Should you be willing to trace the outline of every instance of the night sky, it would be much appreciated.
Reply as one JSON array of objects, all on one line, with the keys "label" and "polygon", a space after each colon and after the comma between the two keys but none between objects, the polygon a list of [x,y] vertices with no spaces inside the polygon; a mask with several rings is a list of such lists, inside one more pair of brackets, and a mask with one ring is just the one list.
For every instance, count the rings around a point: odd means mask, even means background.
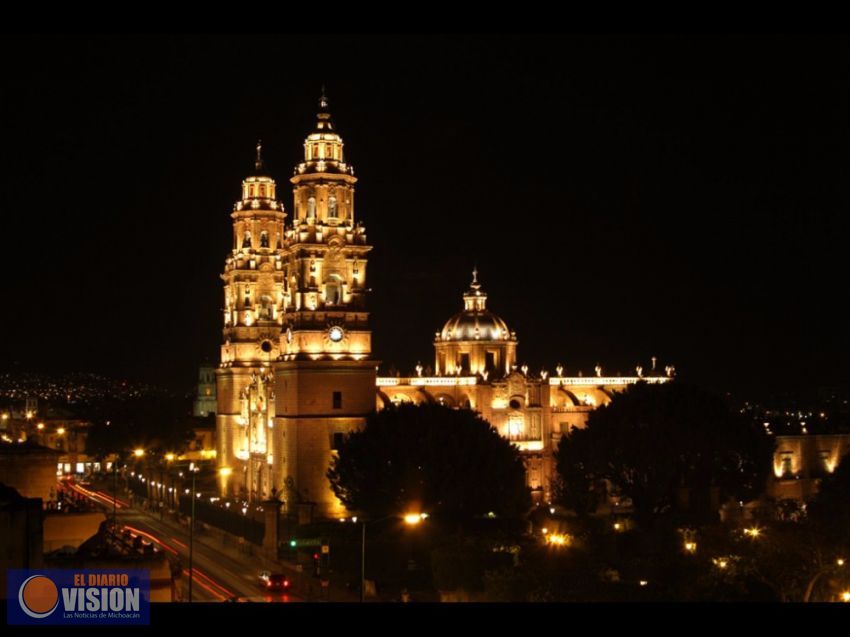
[{"label": "night sky", "polygon": [[0,213],[4,232],[0,360],[7,366],[44,371],[93,371],[181,388],[190,386],[203,359],[216,360],[221,336],[222,268],[231,244],[231,213],[260,137],[286,209],[292,208],[289,179],[313,124],[321,85],[325,83],[334,119],[359,178],[356,216],[365,223],[373,251],[369,262],[373,340],[376,357],[407,372],[419,361],[433,365],[433,335],[461,305],[475,263],[492,308],[519,334],[519,359],[536,371],[562,363],[569,374],[601,364],[607,373],[631,373],[653,355],[691,381],[748,395],[849,384],[850,342],[847,313],[850,69],[847,38],[774,36],[756,37],[350,37],[315,35],[246,37],[8,38],[0,42]]}]

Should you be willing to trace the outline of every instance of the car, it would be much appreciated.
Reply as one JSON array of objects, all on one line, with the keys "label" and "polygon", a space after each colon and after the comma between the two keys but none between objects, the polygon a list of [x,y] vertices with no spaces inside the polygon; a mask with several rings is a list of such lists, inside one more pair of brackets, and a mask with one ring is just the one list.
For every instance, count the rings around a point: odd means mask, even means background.
[{"label": "car", "polygon": [[263,571],[259,577],[259,585],[266,590],[288,590],[291,586],[291,581],[284,573],[275,573],[268,571]]}]

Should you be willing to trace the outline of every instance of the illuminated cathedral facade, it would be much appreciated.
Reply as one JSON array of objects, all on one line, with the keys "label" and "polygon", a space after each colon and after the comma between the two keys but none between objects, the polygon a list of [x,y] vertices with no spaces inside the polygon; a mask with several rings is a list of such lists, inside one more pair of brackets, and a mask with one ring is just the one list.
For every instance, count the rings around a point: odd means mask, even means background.
[{"label": "illuminated cathedral facade", "polygon": [[670,366],[663,371],[637,368],[634,377],[606,376],[598,365],[593,376],[567,376],[559,364],[552,375],[517,366],[517,334],[487,307],[487,297],[475,271],[469,288],[463,295],[463,309],[449,319],[435,338],[434,375],[424,375],[420,364],[412,377],[377,377],[365,294],[369,246],[365,229],[355,215],[355,178],[353,167],[345,161],[342,138],[337,134],[323,95],[315,128],[304,141],[304,158],[290,179],[295,202],[289,215],[277,197],[277,184],[265,168],[259,143],[253,173],[243,181],[241,198],[233,208],[233,247],[224,265],[223,339],[220,365],[216,372],[217,454],[221,494],[256,501],[277,497],[289,504],[310,504],[318,517],[338,517],[346,512],[331,490],[326,473],[336,448],[346,434],[362,426],[370,413],[398,402],[437,402],[451,407],[475,409],[523,452],[526,462],[528,483],[537,502],[549,500],[555,453],[561,435],[584,424],[591,409],[610,401],[613,393],[639,381],[666,382],[675,372]]}]

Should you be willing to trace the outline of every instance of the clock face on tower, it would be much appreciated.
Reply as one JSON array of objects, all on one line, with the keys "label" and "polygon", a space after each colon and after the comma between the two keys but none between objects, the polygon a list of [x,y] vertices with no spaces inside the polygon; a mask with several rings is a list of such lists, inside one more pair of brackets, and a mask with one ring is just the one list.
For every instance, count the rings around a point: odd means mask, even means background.
[{"label": "clock face on tower", "polygon": [[333,342],[340,342],[344,336],[344,332],[342,328],[338,326],[332,326],[328,331],[328,338]]}]

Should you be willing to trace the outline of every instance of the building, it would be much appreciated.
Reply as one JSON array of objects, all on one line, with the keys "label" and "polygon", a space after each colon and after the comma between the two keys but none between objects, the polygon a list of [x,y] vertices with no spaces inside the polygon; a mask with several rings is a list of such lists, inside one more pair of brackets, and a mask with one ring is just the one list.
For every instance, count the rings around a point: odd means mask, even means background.
[{"label": "building", "polygon": [[244,494],[250,501],[283,492],[287,501],[310,504],[320,516],[336,515],[343,509],[330,490],[326,475],[335,439],[362,424],[375,407],[376,361],[371,360],[371,342],[365,298],[367,256],[370,249],[363,225],[356,221],[354,187],[357,181],[353,167],[345,162],[342,139],[335,129],[323,95],[315,127],[304,142],[304,161],[297,166],[291,179],[295,203],[289,221],[283,205],[276,199],[276,183],[265,168],[259,143],[254,172],[243,181],[242,196],[233,209],[233,250],[226,260],[224,274],[224,331],[220,366],[217,372],[217,454],[223,493]]},{"label": "building", "polygon": [[345,161],[342,140],[333,125],[326,98],[322,96],[315,129],[304,140],[304,161],[297,166],[291,179],[295,204],[289,216],[276,197],[276,183],[264,166],[259,143],[253,173],[242,182],[242,196],[233,209],[233,247],[224,268],[224,326],[220,368],[216,372],[217,455],[222,495],[240,495],[255,501],[283,492],[285,502],[311,505],[317,515],[337,517],[345,511],[331,491],[326,474],[335,447],[346,433],[362,425],[369,413],[399,401],[434,402],[477,410],[526,454],[529,481],[538,501],[548,499],[558,439],[572,427],[582,427],[591,409],[608,402],[613,394],[638,381],[665,382],[675,373],[671,366],[659,374],[654,361],[646,374],[640,366],[633,377],[606,376],[598,365],[593,376],[566,376],[559,364],[554,374],[530,374],[527,367],[517,367],[517,335],[490,310],[476,271],[460,312],[450,318],[435,339],[435,375],[423,376],[419,365],[415,377],[376,377],[377,361],[372,359],[365,291],[368,245],[364,226],[355,218],[353,167]]},{"label": "building", "polygon": [[43,504],[40,498],[31,498],[20,494],[18,490],[6,484],[0,478],[0,571],[4,572],[4,577],[0,578],[0,599],[6,599],[6,583],[5,570],[10,569],[42,568],[43,564]]},{"label": "building", "polygon": [[528,483],[536,502],[548,501],[551,496],[551,484],[555,474],[555,454],[561,437],[572,429],[583,427],[590,412],[598,406],[608,403],[614,394],[637,382],[659,383],[668,381],[676,371],[668,366],[662,374],[657,370],[655,358],[647,371],[638,365],[635,376],[606,376],[601,366],[596,366],[594,376],[567,376],[559,363],[553,375],[544,370],[535,375],[525,366],[517,366],[517,336],[502,319],[487,308],[487,296],[478,280],[478,272],[473,270],[471,286],[463,295],[463,309],[448,320],[434,338],[436,376],[422,376],[423,367],[418,364],[416,377],[377,377],[378,409],[398,402],[437,402],[448,406],[474,408],[505,437],[513,442],[525,456]]},{"label": "building", "polygon": [[839,463],[850,451],[850,433],[836,433],[808,434],[804,433],[797,435],[776,435],[772,475],[769,477],[767,494],[777,499],[794,499],[800,501],[807,500],[817,493],[818,484],[822,478],[834,472]]},{"label": "building", "polygon": [[199,371],[199,379],[196,392],[196,396],[193,405],[193,416],[204,418],[212,414],[214,415],[216,410],[216,385],[215,368],[211,366],[202,366]]},{"label": "building", "polygon": [[25,498],[38,498],[46,505],[57,500],[57,463],[61,455],[60,451],[39,445],[30,440],[23,442],[10,442],[0,441],[0,482],[13,488]]}]

